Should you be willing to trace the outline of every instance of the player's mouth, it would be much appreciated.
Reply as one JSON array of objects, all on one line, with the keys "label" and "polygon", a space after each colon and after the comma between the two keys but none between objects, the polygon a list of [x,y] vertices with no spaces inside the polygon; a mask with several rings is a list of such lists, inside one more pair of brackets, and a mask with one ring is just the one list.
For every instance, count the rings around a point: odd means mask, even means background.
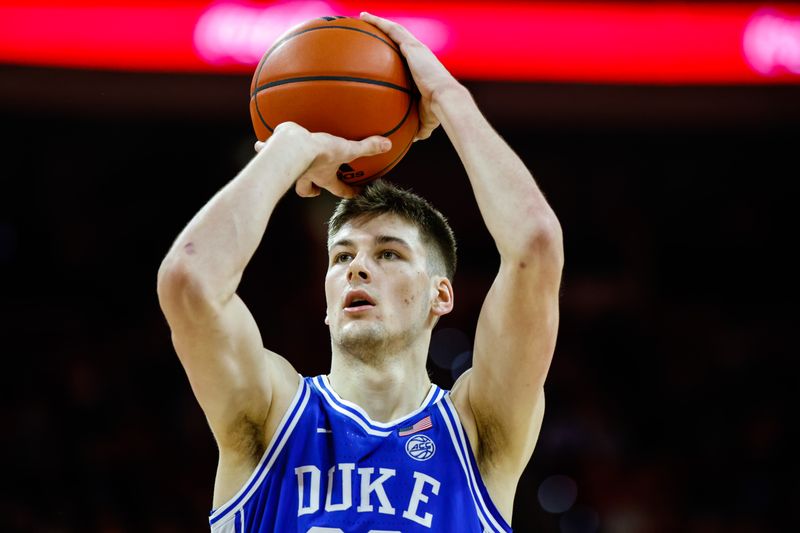
[{"label": "player's mouth", "polygon": [[362,312],[374,308],[376,304],[373,298],[364,290],[354,290],[347,293],[344,304],[344,309],[346,313],[353,313]]}]

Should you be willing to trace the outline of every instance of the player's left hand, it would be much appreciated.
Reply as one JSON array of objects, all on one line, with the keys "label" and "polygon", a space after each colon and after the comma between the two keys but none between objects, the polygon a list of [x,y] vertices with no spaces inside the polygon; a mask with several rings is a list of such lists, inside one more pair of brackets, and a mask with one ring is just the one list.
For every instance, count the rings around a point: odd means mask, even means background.
[{"label": "player's left hand", "polygon": [[372,15],[362,11],[360,19],[377,27],[392,39],[399,47],[406,60],[415,83],[421,95],[421,100],[419,108],[420,118],[420,127],[413,141],[427,139],[441,123],[434,112],[436,99],[444,95],[447,89],[460,86],[459,82],[454,78],[429,48],[412,35],[406,28],[395,22]]}]

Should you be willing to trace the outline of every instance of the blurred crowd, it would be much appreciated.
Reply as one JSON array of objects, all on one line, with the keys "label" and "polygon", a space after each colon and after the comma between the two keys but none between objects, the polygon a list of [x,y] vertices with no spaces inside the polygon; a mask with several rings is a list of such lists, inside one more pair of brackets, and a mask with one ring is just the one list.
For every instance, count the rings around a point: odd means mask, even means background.
[{"label": "blurred crowd", "polygon": [[[518,488],[513,524],[516,531],[582,533],[790,531],[792,505],[799,495],[789,435],[793,417],[789,399],[796,382],[790,291],[795,273],[788,258],[796,209],[785,180],[797,177],[796,144],[790,130],[613,128],[599,125],[580,131],[513,124],[500,131],[530,167],[563,224],[566,251],[560,336],[547,384],[547,411],[537,447]],[[36,115],[6,112],[3,123],[13,134],[5,147],[0,200],[0,346],[3,356],[3,496],[0,500],[0,530],[26,532],[185,532],[206,530],[217,458],[215,444],[174,351],[155,296],[158,263],[185,223],[249,158],[253,139],[246,121]],[[333,199],[302,200],[289,195],[281,203],[239,290],[260,325],[266,346],[288,357],[305,376],[328,371],[329,343],[324,318],[325,221]],[[481,303],[499,263],[455,153],[441,130],[429,141],[417,144],[389,178],[431,199],[450,219],[459,242],[460,260],[455,280],[456,312],[442,320],[433,338],[429,368],[434,380],[446,388],[469,365],[472,334]]]}]

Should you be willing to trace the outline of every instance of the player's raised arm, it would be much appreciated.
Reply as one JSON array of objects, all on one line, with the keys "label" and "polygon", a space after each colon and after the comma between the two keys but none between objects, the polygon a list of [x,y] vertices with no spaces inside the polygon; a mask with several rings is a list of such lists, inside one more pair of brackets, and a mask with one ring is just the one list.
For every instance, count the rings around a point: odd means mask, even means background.
[{"label": "player's raised arm", "polygon": [[501,256],[500,270],[486,298],[477,327],[473,357],[473,368],[453,390],[454,401],[466,398],[477,426],[478,460],[513,477],[519,475],[530,457],[539,431],[543,409],[542,389],[554,350],[558,323],[558,297],[563,261],[562,233],[558,220],[525,165],[483,117],[468,91],[452,77],[431,51],[400,25],[369,15],[361,15],[364,19],[378,26],[400,45],[422,96],[421,113],[422,127],[418,137],[425,138],[441,123],[465,166],[482,215]]},{"label": "player's raised arm", "polygon": [[261,240],[274,207],[285,192],[293,185],[300,196],[316,196],[323,187],[340,196],[351,196],[355,190],[336,179],[336,170],[340,164],[362,156],[385,152],[379,137],[356,142],[308,131],[292,122],[278,126],[267,143],[256,143],[259,152],[241,172],[215,195],[194,217],[178,237],[162,263],[158,275],[159,301],[170,326],[175,349],[187,373],[193,390],[208,419],[222,451],[261,444],[242,439],[242,432],[263,435],[270,406],[276,398],[294,394],[299,377],[285,360],[264,348],[256,323],[236,292],[244,270]]},{"label": "player's raised arm", "polygon": [[530,458],[540,429],[544,406],[543,385],[554,353],[559,319],[559,293],[564,256],[560,224],[527,168],[482,116],[467,92],[451,91],[432,104],[465,166],[480,210],[500,255],[500,269],[484,301],[476,329],[472,371],[465,381],[469,403],[478,426],[491,427],[482,441],[478,456],[513,474],[520,475]]}]

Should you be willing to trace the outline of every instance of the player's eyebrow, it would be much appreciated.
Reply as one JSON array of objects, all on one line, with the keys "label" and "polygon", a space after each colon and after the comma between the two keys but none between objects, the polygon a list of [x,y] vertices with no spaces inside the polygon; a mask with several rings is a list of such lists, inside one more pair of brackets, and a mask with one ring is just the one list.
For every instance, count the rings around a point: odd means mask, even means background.
[{"label": "player's eyebrow", "polygon": [[341,239],[331,244],[330,249],[331,250],[335,248],[336,247],[351,247],[353,246],[353,242],[351,240],[347,239]]},{"label": "player's eyebrow", "polygon": [[376,244],[398,244],[403,247],[410,250],[411,246],[404,240],[398,237],[387,235],[381,235],[377,236],[375,240]]},{"label": "player's eyebrow", "polygon": [[[397,244],[411,251],[411,247],[407,241],[399,237],[388,235],[380,235],[375,238],[375,244],[381,245],[386,244]],[[336,241],[331,245],[330,250],[332,250],[337,247],[354,247],[354,242],[349,239],[341,239]]]}]

